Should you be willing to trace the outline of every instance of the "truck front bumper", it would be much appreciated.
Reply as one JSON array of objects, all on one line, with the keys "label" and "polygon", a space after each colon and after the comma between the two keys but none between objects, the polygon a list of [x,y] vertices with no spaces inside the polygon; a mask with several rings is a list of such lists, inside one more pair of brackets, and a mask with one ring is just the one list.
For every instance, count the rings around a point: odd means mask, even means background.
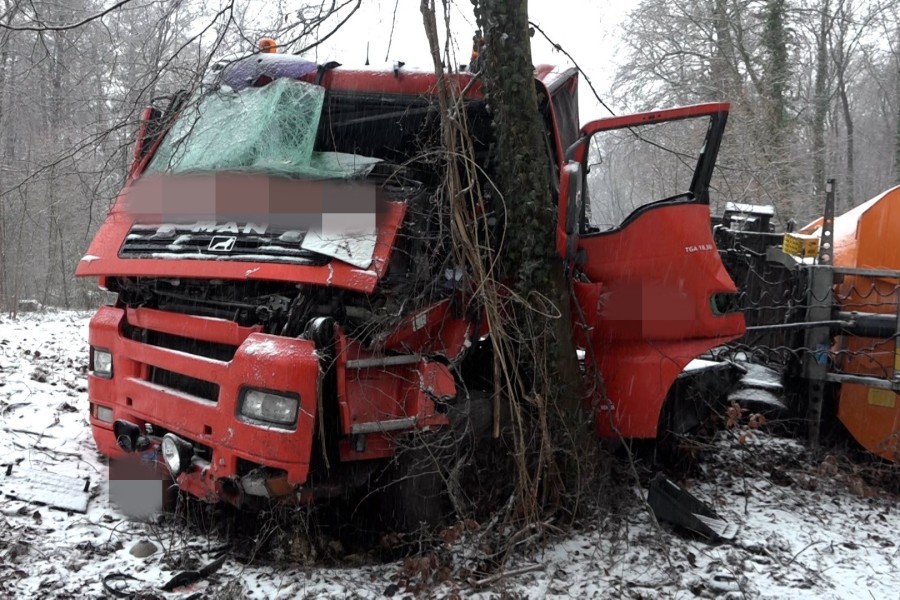
[{"label": "truck front bumper", "polygon": [[[101,307],[90,323],[89,345],[112,353],[112,374],[106,378],[91,371],[88,376],[88,393],[91,406],[90,423],[100,453],[116,459],[129,455],[118,443],[112,425],[120,420],[136,424],[148,435],[139,453],[144,459],[161,461],[159,438],[169,432],[193,444],[198,458],[175,477],[181,489],[208,502],[225,501],[240,505],[244,494],[288,495],[307,481],[320,382],[320,364],[312,341],[263,334],[258,327],[241,327],[231,321],[152,310]],[[239,407],[243,390],[254,389],[300,397],[296,422],[290,425],[269,424],[243,416]],[[185,390],[204,389],[204,398]],[[226,355],[234,354],[228,360],[221,360],[222,348]],[[216,347],[214,352],[203,351],[204,347]]]}]

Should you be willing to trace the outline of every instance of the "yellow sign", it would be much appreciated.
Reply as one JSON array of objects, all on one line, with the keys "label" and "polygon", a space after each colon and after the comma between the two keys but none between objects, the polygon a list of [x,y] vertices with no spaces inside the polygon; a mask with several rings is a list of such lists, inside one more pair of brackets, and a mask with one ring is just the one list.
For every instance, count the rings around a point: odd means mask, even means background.
[{"label": "yellow sign", "polygon": [[817,255],[819,247],[819,238],[818,236],[795,233],[784,233],[782,249],[785,253],[802,258]]},{"label": "yellow sign", "polygon": [[893,391],[889,390],[873,388],[868,388],[868,405],[879,406],[889,408],[896,408],[896,395]]}]

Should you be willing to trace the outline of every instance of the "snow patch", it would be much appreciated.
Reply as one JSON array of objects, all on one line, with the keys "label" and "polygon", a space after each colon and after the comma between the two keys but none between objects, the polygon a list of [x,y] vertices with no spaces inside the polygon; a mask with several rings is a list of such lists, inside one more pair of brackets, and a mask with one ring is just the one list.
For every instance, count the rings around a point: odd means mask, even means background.
[{"label": "snow patch", "polygon": [[[818,599],[895,598],[900,587],[900,540],[900,511],[897,497],[879,489],[856,486],[852,467],[825,475],[826,462],[814,463],[805,447],[794,440],[778,438],[757,430],[741,444],[731,432],[721,432],[699,466],[695,479],[679,482],[728,521],[741,526],[735,542],[715,545],[687,538],[655,523],[642,501],[647,490],[634,485],[632,497],[619,499],[624,508],[615,515],[600,514],[569,533],[527,554],[513,554],[499,569],[508,575],[477,589],[460,576],[434,586],[427,595],[437,598],[598,598],[769,598]],[[403,576],[403,562],[337,568],[286,561],[240,563],[228,557],[215,576],[172,592],[159,590],[180,568],[171,558],[192,553],[202,566],[214,561],[215,540],[171,525],[129,520],[108,502],[107,462],[97,455],[89,424],[86,379],[88,313],[49,311],[0,320],[0,465],[35,470],[90,481],[87,513],[81,514],[5,497],[0,512],[0,598],[107,597],[102,579],[119,571],[135,579],[108,582],[113,587],[151,591],[160,598],[235,597],[382,598],[389,589],[397,598],[411,596],[398,582]],[[129,552],[141,540],[152,540],[161,550],[142,558]],[[767,381],[767,376],[750,372],[751,378]]]}]

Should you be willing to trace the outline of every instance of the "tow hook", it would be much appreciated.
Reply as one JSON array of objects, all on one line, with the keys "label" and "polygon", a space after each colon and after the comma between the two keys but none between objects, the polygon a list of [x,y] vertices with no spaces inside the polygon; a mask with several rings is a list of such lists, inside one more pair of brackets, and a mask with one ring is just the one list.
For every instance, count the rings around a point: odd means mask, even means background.
[{"label": "tow hook", "polygon": [[143,433],[139,425],[122,419],[114,421],[113,430],[117,444],[125,452],[130,453],[142,451],[150,447],[150,441]]},{"label": "tow hook", "polygon": [[246,495],[270,498],[277,498],[289,495],[294,491],[293,486],[290,485],[284,473],[276,473],[264,468],[259,468],[240,478],[240,485],[243,491]]}]

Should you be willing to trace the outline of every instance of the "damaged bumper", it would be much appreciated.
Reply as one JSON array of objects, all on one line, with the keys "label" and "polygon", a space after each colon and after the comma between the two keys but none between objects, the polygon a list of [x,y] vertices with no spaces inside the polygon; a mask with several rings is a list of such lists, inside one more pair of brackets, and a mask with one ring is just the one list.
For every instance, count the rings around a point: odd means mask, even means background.
[{"label": "damaged bumper", "polygon": [[[288,496],[307,480],[320,381],[319,362],[313,341],[262,334],[258,327],[242,327],[230,321],[143,309],[102,307],[92,319],[89,334],[90,346],[108,351],[113,357],[110,373],[92,371],[88,376],[92,431],[100,452],[115,459],[137,452],[143,459],[163,462],[163,438],[171,437],[167,450],[183,449],[173,472],[180,489],[209,502],[222,500],[240,505],[246,495],[273,497]],[[127,439],[122,440],[122,423],[134,425]]]}]

